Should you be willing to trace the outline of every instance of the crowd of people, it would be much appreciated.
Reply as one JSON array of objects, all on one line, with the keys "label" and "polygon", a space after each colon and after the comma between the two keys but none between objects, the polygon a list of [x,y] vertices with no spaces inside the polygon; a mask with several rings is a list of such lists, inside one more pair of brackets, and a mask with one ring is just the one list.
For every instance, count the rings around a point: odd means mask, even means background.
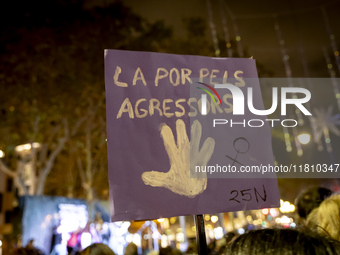
[{"label": "crowd of people", "polygon": [[[295,228],[267,228],[249,231],[241,235],[237,235],[232,232],[227,233],[223,238],[211,242],[207,247],[206,255],[251,255],[274,254],[286,255],[301,254],[330,255],[340,254],[340,195],[334,194],[329,189],[318,187],[313,187],[302,192],[297,198],[295,202],[297,211],[299,218],[299,225]],[[156,251],[149,251],[142,255],[194,255],[198,254],[198,247],[192,243],[184,253],[177,249],[169,246]],[[102,243],[95,243],[80,251],[76,255],[116,255],[107,245]],[[39,250],[34,249],[32,240],[26,247],[16,250],[15,255],[40,255]],[[138,251],[137,246],[133,243],[129,243],[125,249],[124,255],[138,255]]]}]

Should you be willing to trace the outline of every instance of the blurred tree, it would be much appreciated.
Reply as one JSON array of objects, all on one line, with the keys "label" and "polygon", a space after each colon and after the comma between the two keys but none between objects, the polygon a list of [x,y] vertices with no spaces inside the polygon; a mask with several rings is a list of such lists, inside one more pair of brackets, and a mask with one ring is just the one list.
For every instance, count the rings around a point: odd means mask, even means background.
[{"label": "blurred tree", "polygon": [[[29,159],[23,158],[17,161],[18,155],[15,151],[15,147],[20,144],[37,142],[41,144],[40,149],[33,149],[29,158],[35,173],[36,185],[33,194],[53,194],[74,196],[74,189],[81,187],[74,182],[80,179],[85,192],[76,192],[79,197],[87,197],[90,201],[95,197],[107,196],[108,192],[106,149],[104,79],[103,50],[109,48],[132,50],[140,50],[157,51],[162,40],[171,36],[171,30],[160,21],[152,24],[141,18],[117,0],[105,8],[83,9],[83,1],[73,1],[69,3],[55,0],[46,4],[44,0],[22,6],[12,18],[4,13],[2,26],[3,32],[0,36],[0,51],[2,56],[0,62],[0,84],[2,91],[0,99],[4,103],[1,110],[0,133],[3,138],[0,142],[1,149],[6,152],[6,157],[1,163],[1,169],[15,178],[23,194],[29,192],[25,188],[22,169],[18,169],[21,161]],[[16,6],[9,4],[12,9]]]},{"label": "blurred tree", "polygon": [[207,22],[204,18],[198,17],[192,17],[188,18],[184,18],[182,21],[184,27],[186,31],[186,36],[181,38],[173,38],[164,42],[161,51],[177,54],[193,55],[210,56],[214,56],[214,49],[212,43],[212,41],[208,39],[207,32]]}]

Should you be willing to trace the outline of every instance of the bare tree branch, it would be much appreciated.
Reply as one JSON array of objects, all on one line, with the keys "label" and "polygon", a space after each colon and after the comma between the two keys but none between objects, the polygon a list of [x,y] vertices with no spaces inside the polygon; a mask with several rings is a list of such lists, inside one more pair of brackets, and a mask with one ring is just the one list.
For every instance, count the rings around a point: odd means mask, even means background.
[{"label": "bare tree branch", "polygon": [[[33,126],[34,136],[39,132],[39,128],[40,118],[38,115],[33,123]],[[35,137],[33,137],[33,142],[35,139]]]},{"label": "bare tree branch", "polygon": [[53,139],[55,135],[56,134],[58,133],[61,127],[61,125],[58,125],[54,127],[50,133],[49,137],[47,141],[47,144],[51,144]]},{"label": "bare tree branch", "polygon": [[85,173],[87,181],[88,187],[89,185],[87,192],[87,198],[90,202],[93,198],[92,189],[93,182],[92,173],[91,175],[93,164],[91,148],[92,147],[91,138],[92,138],[91,133],[93,127],[92,122],[93,118],[93,114],[91,113],[88,114],[90,115],[88,119],[87,118],[86,129],[86,168]]},{"label": "bare tree branch", "polygon": [[48,144],[45,143],[41,145],[40,153],[39,155],[38,166],[41,167],[42,167],[43,163],[43,161],[44,163],[47,157],[48,148]]},{"label": "bare tree branch", "polygon": [[70,135],[69,132],[68,122],[67,119],[64,118],[62,121],[62,122],[64,126],[64,137],[69,138]]},{"label": "bare tree branch", "polygon": [[85,117],[80,118],[76,123],[71,132],[71,136],[74,136],[83,122],[87,119],[87,116],[83,116]]},{"label": "bare tree branch", "polygon": [[44,168],[43,168],[39,177],[37,193],[37,195],[42,195],[44,190],[45,183],[47,176],[50,172],[52,168],[54,162],[57,156],[61,151],[64,147],[65,143],[68,141],[68,137],[62,137],[64,138],[60,138],[57,146],[53,151],[47,161]]},{"label": "bare tree branch", "polygon": [[6,174],[13,178],[16,178],[17,177],[17,173],[10,169],[5,165],[1,159],[0,160],[0,169]]},{"label": "bare tree branch", "polygon": [[78,156],[77,161],[78,169],[80,174],[82,185],[82,186],[86,191],[87,189],[87,184],[84,171],[82,163],[79,157]]},{"label": "bare tree branch", "polygon": [[0,168],[4,173],[13,178],[16,183],[17,183],[18,187],[18,188],[22,190],[24,194],[28,194],[28,192],[27,188],[24,183],[24,182],[21,178],[16,172],[12,170],[7,166],[6,166],[4,162],[0,159]]},{"label": "bare tree branch", "polygon": [[[51,170],[53,166],[53,164],[57,156],[62,150],[64,148],[65,144],[69,139],[70,138],[70,134],[67,120],[63,118],[64,132],[64,136],[61,138],[59,138],[57,147],[53,150],[51,154],[47,160],[45,165],[40,174],[39,178],[37,191],[37,195],[42,195],[44,190],[46,179]],[[74,135],[77,131],[80,126],[86,119],[86,117],[83,117],[77,121],[71,132],[71,135]]]},{"label": "bare tree branch", "polygon": [[67,122],[64,118],[63,122],[64,126],[64,133],[65,131],[64,137],[60,138],[59,139],[57,147],[53,150],[46,163],[40,174],[38,182],[37,195],[42,195],[44,190],[46,179],[52,168],[54,162],[57,156],[62,150],[63,149],[66,142],[67,142],[69,138],[69,134]]}]

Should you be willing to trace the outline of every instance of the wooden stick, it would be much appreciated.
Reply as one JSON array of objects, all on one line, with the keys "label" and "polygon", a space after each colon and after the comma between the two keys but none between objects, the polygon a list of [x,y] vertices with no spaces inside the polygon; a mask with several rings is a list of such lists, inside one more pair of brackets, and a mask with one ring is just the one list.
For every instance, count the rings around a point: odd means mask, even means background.
[{"label": "wooden stick", "polygon": [[194,219],[196,232],[196,238],[198,253],[198,255],[207,255],[208,253],[207,248],[207,244],[206,239],[204,222],[203,215],[194,215]]}]

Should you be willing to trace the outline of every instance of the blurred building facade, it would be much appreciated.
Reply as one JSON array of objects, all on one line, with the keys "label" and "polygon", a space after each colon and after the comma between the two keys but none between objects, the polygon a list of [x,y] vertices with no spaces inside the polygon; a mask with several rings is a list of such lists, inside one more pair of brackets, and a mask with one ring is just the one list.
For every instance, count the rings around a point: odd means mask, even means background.
[{"label": "blurred building facade", "polygon": [[0,239],[2,239],[3,235],[10,234],[12,233],[13,229],[13,227],[11,223],[11,218],[13,207],[15,200],[15,190],[13,178],[7,175],[2,171],[0,171]]}]

